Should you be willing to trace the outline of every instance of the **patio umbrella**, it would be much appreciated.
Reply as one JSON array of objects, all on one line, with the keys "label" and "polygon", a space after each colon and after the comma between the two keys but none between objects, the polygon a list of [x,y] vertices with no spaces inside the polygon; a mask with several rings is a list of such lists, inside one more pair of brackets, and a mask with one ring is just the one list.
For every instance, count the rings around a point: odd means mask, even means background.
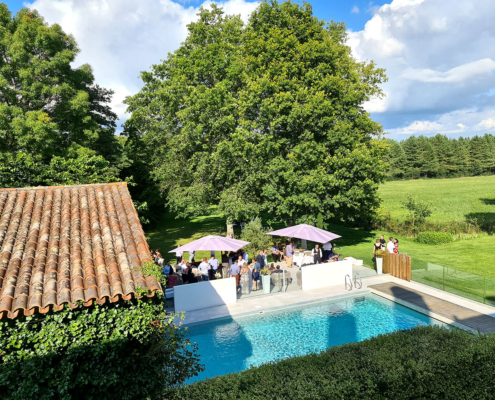
[{"label": "patio umbrella", "polygon": [[324,243],[341,237],[341,236],[310,225],[304,224],[294,226],[285,228],[268,233],[269,235],[278,236],[282,236],[303,239],[318,243]]},{"label": "patio umbrella", "polygon": [[231,238],[224,237],[220,236],[210,235],[194,241],[170,251],[168,253],[174,253],[178,251],[188,252],[191,251],[201,251],[205,250],[216,251],[235,251],[250,243],[250,242],[243,241]]}]

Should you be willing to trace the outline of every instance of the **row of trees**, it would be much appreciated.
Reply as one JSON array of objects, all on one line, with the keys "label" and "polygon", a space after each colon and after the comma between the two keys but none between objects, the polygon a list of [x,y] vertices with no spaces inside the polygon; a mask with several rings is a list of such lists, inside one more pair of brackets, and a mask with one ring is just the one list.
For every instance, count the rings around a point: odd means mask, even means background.
[{"label": "row of trees", "polygon": [[457,139],[438,134],[432,137],[418,136],[412,136],[401,142],[389,139],[387,141],[390,145],[390,151],[386,159],[390,165],[387,176],[391,180],[443,177],[451,177],[470,176],[495,173],[495,136],[490,134],[468,138],[461,137]]}]

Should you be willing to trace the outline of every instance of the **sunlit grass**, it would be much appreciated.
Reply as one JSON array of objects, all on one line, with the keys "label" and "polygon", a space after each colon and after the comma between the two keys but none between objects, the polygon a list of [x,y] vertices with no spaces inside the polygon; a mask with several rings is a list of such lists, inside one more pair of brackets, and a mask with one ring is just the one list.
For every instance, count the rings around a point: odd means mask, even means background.
[{"label": "sunlit grass", "polygon": [[475,218],[481,223],[487,221],[495,221],[495,176],[480,177],[402,181],[387,182],[380,187],[379,193],[383,201],[381,206],[382,210],[389,211],[393,217],[402,220],[406,217],[406,211],[401,206],[408,196],[432,203],[434,210],[430,221],[438,223],[463,222]]}]

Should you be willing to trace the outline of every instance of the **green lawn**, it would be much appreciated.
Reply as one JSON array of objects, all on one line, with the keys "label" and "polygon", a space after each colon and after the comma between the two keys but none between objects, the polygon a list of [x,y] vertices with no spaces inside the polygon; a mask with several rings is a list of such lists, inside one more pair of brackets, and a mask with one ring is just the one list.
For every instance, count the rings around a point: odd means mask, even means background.
[{"label": "green lawn", "polygon": [[414,198],[423,200],[432,203],[435,209],[431,217],[432,222],[447,223],[454,221],[461,222],[469,218],[476,218],[480,221],[495,221],[495,176],[480,177],[400,181],[387,182],[380,187],[379,194],[383,201],[381,208],[391,212],[392,217],[402,219],[406,218],[406,211],[400,206],[410,194]]}]

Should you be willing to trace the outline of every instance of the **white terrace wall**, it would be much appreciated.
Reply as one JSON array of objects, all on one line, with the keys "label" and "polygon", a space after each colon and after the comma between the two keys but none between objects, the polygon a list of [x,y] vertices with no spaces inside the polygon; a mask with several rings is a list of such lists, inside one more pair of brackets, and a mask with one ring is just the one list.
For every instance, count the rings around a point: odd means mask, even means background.
[{"label": "white terrace wall", "polygon": [[174,296],[175,312],[199,310],[222,305],[237,303],[237,299],[235,278],[222,279],[177,286],[174,287]]},{"label": "white terrace wall", "polygon": [[330,286],[345,285],[345,278],[347,274],[352,278],[352,260],[345,260],[336,262],[311,265],[301,268],[302,290],[311,290]]}]

